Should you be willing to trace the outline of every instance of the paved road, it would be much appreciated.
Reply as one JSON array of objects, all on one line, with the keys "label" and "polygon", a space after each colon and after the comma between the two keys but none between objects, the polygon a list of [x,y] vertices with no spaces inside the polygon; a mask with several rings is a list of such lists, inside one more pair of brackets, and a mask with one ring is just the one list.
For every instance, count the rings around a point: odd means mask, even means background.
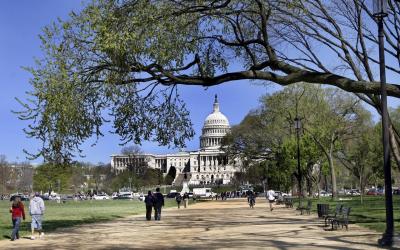
[{"label": "paved road", "polygon": [[6,241],[0,241],[0,249],[131,249],[285,249],[377,249],[376,244],[380,234],[354,225],[350,225],[350,230],[325,231],[315,214],[309,216],[301,215],[296,210],[279,207],[270,212],[264,199],[258,200],[255,209],[250,209],[244,199],[236,200],[202,202],[191,206],[187,209],[169,209],[164,211],[162,221],[145,221],[144,216],[134,216],[109,222],[78,226],[61,230],[47,234],[45,239],[32,241],[28,239],[22,239],[14,242]]}]

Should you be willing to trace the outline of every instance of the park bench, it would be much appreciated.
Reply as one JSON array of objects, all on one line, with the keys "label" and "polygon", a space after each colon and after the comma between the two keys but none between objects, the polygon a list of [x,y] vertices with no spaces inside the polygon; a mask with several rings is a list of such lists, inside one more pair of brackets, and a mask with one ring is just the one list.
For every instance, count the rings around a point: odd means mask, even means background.
[{"label": "park bench", "polygon": [[329,214],[325,216],[324,215],[325,225],[326,227],[328,224],[327,222],[329,221],[331,224],[331,220],[335,219],[340,215],[341,215],[343,205],[341,204],[337,204],[334,212]]},{"label": "park bench", "polygon": [[284,199],[284,203],[286,208],[292,208],[293,206],[293,198],[291,197],[285,197]]},{"label": "park bench", "polygon": [[332,228],[332,230],[337,229],[340,224],[342,228],[345,227],[347,231],[348,229],[349,216],[351,209],[350,207],[344,207],[343,206],[341,215],[336,218],[331,220]]},{"label": "park bench", "polygon": [[312,205],[312,201],[310,200],[307,201],[307,206],[299,207],[298,209],[300,210],[301,214],[302,215],[303,215],[303,211],[306,211],[309,216],[310,214],[310,213]]}]

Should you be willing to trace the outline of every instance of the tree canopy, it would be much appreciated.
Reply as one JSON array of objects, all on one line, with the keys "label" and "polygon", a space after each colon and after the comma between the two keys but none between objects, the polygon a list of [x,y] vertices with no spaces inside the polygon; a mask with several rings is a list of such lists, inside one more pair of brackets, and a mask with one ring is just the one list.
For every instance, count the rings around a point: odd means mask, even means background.
[{"label": "tree canopy", "polygon": [[[40,37],[45,56],[37,60],[35,66],[28,68],[32,75],[31,83],[34,89],[28,93],[27,101],[19,100],[25,109],[18,113],[21,119],[31,120],[31,124],[26,130],[27,134],[42,141],[44,145],[32,157],[42,156],[49,161],[69,161],[76,153],[81,153],[80,145],[93,135],[101,136],[104,123],[112,122],[114,132],[120,136],[123,144],[132,141],[137,144],[144,140],[154,140],[163,145],[183,146],[186,139],[192,138],[194,134],[185,105],[179,97],[178,85],[212,86],[235,80],[257,80],[285,85],[302,81],[306,82],[331,85],[356,94],[379,111],[379,84],[374,77],[378,61],[377,55],[374,51],[378,44],[371,9],[363,0],[340,0],[336,1],[314,0],[199,0],[195,1],[175,0],[158,1],[138,0],[94,0],[85,5],[80,13],[71,13],[69,20],[60,20],[46,27]],[[398,67],[400,50],[399,39],[399,4],[389,0],[389,17],[385,19],[386,54],[391,58],[385,68],[395,75],[400,73]],[[388,95],[400,98],[399,84],[392,83],[387,86]],[[391,143],[397,151],[400,138],[392,127]],[[400,151],[395,155],[400,163]]]},{"label": "tree canopy", "polygon": [[[295,84],[287,87],[271,95],[267,95],[262,98],[260,107],[255,111],[251,112],[239,125],[234,126],[223,142],[223,147],[228,154],[241,158],[245,165],[244,171],[251,177],[262,169],[268,168],[264,174],[256,174],[256,176],[272,179],[280,179],[286,186],[292,183],[291,177],[296,177],[300,183],[306,181],[309,193],[314,182],[319,182],[320,174],[323,167],[327,166],[326,171],[331,175],[332,195],[337,196],[336,176],[338,172],[335,166],[335,159],[340,158],[349,170],[363,178],[362,189],[366,184],[365,175],[373,166],[381,164],[375,159],[379,159],[383,150],[376,150],[376,140],[380,135],[370,131],[374,131],[370,113],[362,106],[360,100],[354,96],[342,92],[337,93],[338,89],[324,88],[308,84]],[[299,132],[299,145],[301,153],[300,162],[300,173],[297,167],[297,132]],[[362,152],[366,147],[355,148],[354,144],[363,144],[368,141],[367,148],[373,148],[373,152]],[[294,122],[296,117],[302,122],[300,130],[296,131]],[[367,161],[367,157],[375,160],[376,165]],[[367,133],[369,137],[362,137]]]}]

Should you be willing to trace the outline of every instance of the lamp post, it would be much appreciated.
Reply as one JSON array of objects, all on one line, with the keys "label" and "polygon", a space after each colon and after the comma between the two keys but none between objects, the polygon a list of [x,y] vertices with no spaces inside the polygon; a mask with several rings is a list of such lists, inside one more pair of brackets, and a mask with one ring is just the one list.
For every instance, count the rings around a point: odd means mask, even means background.
[{"label": "lamp post", "polygon": [[299,135],[301,127],[301,120],[298,118],[297,113],[297,106],[296,108],[296,117],[294,120],[294,124],[296,131],[297,150],[297,165],[298,177],[299,195],[299,207],[303,206],[302,205],[302,176],[300,162],[300,150],[299,139]]},{"label": "lamp post", "polygon": [[127,179],[129,180],[129,184],[130,192],[132,191],[132,177],[131,176]]},{"label": "lamp post", "polygon": [[381,105],[382,127],[382,137],[384,156],[384,169],[386,213],[386,230],[382,237],[378,242],[382,246],[391,246],[393,242],[394,227],[393,216],[392,184],[391,178],[390,150],[388,116],[386,83],[384,45],[384,25],[383,20],[387,15],[387,0],[373,0],[373,15],[377,22],[378,27],[379,49],[379,64],[380,72],[381,94]]},{"label": "lamp post", "polygon": [[57,179],[58,191],[60,195],[61,192],[61,180],[59,179]]}]

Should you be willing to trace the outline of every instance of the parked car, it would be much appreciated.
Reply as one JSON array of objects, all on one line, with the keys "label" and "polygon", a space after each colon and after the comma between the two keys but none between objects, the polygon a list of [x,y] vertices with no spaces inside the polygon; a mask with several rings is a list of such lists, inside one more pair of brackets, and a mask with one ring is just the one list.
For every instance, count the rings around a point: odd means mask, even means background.
[{"label": "parked car", "polygon": [[72,195],[67,195],[62,198],[64,200],[74,200],[74,196]]},{"label": "parked car", "polygon": [[43,195],[39,196],[44,200],[49,200],[49,196]]},{"label": "parked car", "polygon": [[113,199],[128,199],[132,200],[134,197],[132,192],[121,192]]},{"label": "parked car", "polygon": [[[328,192],[324,190],[321,190],[319,195],[321,196],[319,197],[328,197],[332,196],[332,193],[330,192]],[[315,192],[315,196],[318,196],[318,191],[316,194]]]},{"label": "parked car", "polygon": [[139,195],[138,199],[140,200],[138,201],[143,201],[143,203],[145,199],[145,195],[144,194],[140,194],[142,195]]},{"label": "parked car", "polygon": [[108,200],[111,198],[106,194],[96,194],[98,195],[94,195],[93,198],[95,200]]},{"label": "parked car", "polygon": [[369,189],[367,193],[365,194],[368,195],[378,195],[378,193],[376,189]]},{"label": "parked car", "polygon": [[279,196],[281,196],[283,197],[288,196],[288,194],[280,191],[274,191],[275,195],[274,197],[275,197],[276,200]]},{"label": "parked car", "polygon": [[12,194],[10,197],[10,201],[12,201],[16,198],[15,197],[19,196],[21,199],[21,201],[29,201],[29,197],[30,196],[19,193],[15,193],[17,194]]},{"label": "parked car", "polygon": [[361,195],[359,191],[360,190],[354,189],[350,190],[349,189],[346,193],[346,195],[356,196],[360,196]]}]

